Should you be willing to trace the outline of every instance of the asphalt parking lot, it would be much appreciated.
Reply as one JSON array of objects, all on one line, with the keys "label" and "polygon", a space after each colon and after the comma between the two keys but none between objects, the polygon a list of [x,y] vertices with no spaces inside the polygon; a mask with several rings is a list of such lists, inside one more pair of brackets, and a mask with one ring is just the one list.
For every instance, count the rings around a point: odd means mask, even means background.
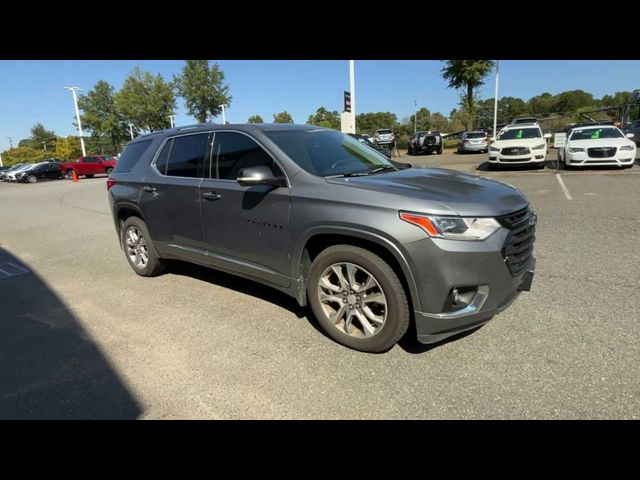
[{"label": "asphalt parking lot", "polygon": [[[319,331],[309,313],[283,294],[252,282],[187,264],[175,264],[160,278],[141,278],[132,272],[119,248],[108,207],[105,178],[0,185],[0,418],[150,418],[269,419],[273,418],[420,419],[599,419],[640,418],[640,308],[637,299],[640,283],[640,160],[631,170],[595,169],[584,171],[527,170],[485,171],[484,155],[446,154],[404,158],[400,160],[490,176],[517,186],[527,195],[539,217],[536,248],[537,268],[532,290],[482,328],[428,348],[408,339],[385,354],[363,354],[338,345]],[[552,149],[548,166],[554,166]]]}]

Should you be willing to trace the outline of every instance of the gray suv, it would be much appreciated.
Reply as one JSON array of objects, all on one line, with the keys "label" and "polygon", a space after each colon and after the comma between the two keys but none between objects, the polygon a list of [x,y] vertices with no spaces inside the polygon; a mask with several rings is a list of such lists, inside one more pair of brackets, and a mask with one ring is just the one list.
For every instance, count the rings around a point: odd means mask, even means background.
[{"label": "gray suv", "polygon": [[333,130],[303,125],[201,125],[167,130],[142,136],[128,144],[107,183],[108,195],[118,237],[130,267],[142,277],[161,274],[167,260],[177,259],[207,266],[257,281],[291,295],[302,306],[309,304],[320,325],[335,341],[360,351],[379,352],[388,350],[410,329],[421,343],[434,343],[455,334],[482,325],[513,302],[521,291],[530,290],[535,262],[532,256],[536,218],[523,194],[512,186],[496,181],[442,169],[395,165],[386,157],[349,136]]}]

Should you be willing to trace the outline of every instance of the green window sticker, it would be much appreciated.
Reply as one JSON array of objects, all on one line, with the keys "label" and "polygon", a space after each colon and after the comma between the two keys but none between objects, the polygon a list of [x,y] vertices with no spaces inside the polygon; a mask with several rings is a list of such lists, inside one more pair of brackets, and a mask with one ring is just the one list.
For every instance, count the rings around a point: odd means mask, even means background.
[{"label": "green window sticker", "polygon": [[598,139],[600,138],[600,134],[601,130],[594,130],[591,134],[591,139]]},{"label": "green window sticker", "polygon": [[521,139],[523,135],[523,130],[518,130],[516,137],[516,138]]}]

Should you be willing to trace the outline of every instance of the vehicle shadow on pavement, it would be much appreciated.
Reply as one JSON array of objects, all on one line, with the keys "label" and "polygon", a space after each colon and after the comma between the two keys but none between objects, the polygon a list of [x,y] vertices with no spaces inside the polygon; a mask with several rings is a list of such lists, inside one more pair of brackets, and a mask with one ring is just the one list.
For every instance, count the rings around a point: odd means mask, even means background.
[{"label": "vehicle shadow on pavement", "polygon": [[476,170],[481,171],[534,171],[543,170],[537,167],[533,167],[526,165],[504,165],[502,164],[497,166],[492,169],[488,161],[486,161],[479,164],[476,168]]},{"label": "vehicle shadow on pavement", "polygon": [[137,419],[143,411],[123,381],[68,307],[36,273],[30,266],[0,247],[0,303],[2,310],[0,317],[0,419]]}]

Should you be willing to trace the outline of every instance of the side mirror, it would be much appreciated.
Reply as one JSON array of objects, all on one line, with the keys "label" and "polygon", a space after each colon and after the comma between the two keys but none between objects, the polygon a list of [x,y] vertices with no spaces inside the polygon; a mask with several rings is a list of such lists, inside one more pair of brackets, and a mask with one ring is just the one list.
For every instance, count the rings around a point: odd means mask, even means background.
[{"label": "side mirror", "polygon": [[635,135],[632,133],[627,133],[626,136],[626,138],[633,138]]},{"label": "side mirror", "polygon": [[552,134],[548,133],[546,133],[545,135],[544,133],[544,138],[547,139],[548,139],[552,138]]},{"label": "side mirror", "polygon": [[271,169],[267,166],[257,166],[255,167],[249,167],[240,170],[237,178],[236,179],[237,183],[243,186],[249,186],[268,185],[278,187],[286,185],[283,177],[275,177]]}]

